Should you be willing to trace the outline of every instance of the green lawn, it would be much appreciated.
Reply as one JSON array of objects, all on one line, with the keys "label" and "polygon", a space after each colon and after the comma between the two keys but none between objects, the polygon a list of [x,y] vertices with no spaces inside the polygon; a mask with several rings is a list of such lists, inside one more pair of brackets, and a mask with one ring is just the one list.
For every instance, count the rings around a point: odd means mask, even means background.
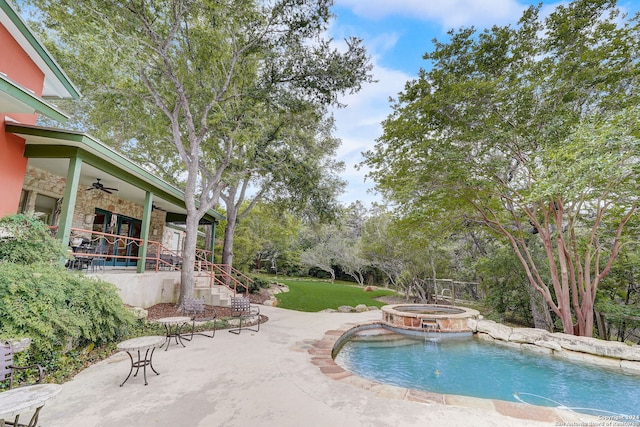
[{"label": "green lawn", "polygon": [[277,282],[287,285],[290,291],[276,295],[278,302],[278,307],[300,311],[311,312],[315,312],[330,308],[336,310],[339,306],[346,305],[354,307],[359,304],[381,307],[386,304],[373,298],[389,295],[397,295],[394,291],[381,289],[370,292],[365,292],[362,287],[356,286],[352,284],[338,283],[332,284],[328,281],[278,278]]}]

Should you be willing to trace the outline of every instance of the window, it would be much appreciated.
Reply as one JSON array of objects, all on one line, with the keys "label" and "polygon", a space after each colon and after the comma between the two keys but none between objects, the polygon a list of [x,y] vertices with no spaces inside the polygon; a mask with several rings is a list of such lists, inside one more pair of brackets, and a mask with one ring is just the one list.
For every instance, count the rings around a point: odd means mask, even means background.
[{"label": "window", "polygon": [[46,196],[41,194],[37,194],[35,200],[34,213],[37,218],[41,220],[46,224],[50,225],[54,225],[53,223],[56,218],[56,210],[58,203],[58,199]]}]

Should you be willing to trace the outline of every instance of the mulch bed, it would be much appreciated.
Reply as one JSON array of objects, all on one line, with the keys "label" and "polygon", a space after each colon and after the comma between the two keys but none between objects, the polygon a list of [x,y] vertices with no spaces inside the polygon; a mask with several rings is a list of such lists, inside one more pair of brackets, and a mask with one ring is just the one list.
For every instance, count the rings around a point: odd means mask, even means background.
[{"label": "mulch bed", "polygon": [[[148,312],[147,320],[154,320],[165,317],[171,317],[182,316],[185,314],[177,310],[176,304],[172,303],[160,303],[146,309]],[[249,294],[249,297],[252,304],[261,304],[269,298],[269,294]],[[231,317],[231,309],[228,307],[215,306],[217,318]],[[264,318],[266,316],[260,316]]]}]

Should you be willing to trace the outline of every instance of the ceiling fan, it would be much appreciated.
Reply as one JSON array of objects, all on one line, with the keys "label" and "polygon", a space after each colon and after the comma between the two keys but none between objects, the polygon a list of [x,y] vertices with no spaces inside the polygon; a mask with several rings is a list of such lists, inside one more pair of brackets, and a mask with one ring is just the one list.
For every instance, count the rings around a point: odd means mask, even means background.
[{"label": "ceiling fan", "polygon": [[102,180],[100,178],[96,178],[96,182],[92,183],[91,187],[87,188],[87,191],[96,189],[105,192],[111,195],[113,191],[118,191],[118,189],[116,188],[105,187],[100,181]]}]

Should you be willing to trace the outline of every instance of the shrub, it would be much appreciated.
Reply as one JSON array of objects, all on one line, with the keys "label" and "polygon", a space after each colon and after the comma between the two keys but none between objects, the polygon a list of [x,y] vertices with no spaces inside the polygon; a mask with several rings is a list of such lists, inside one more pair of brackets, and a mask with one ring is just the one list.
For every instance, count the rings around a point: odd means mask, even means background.
[{"label": "shrub", "polygon": [[43,223],[35,218],[21,214],[0,217],[0,262],[9,262],[22,264],[45,263],[56,262],[66,256],[67,250],[61,243],[52,237],[47,226]]},{"label": "shrub", "polygon": [[270,285],[269,281],[264,279],[260,277],[252,277],[253,282],[250,287],[249,291],[252,293],[257,292],[262,289],[265,289],[270,287]]},{"label": "shrub", "polygon": [[134,318],[124,306],[114,285],[75,273],[56,265],[39,264],[25,265],[4,262],[0,264],[0,339],[31,337],[32,343],[28,350],[28,356],[21,356],[23,363],[40,363],[50,371],[58,369],[65,364],[66,353],[77,348],[103,344],[115,341],[127,335],[134,326]]},{"label": "shrub", "polygon": [[[263,279],[259,277],[251,277],[252,281],[249,286],[248,292],[253,294],[258,292],[262,289],[270,286],[268,281]],[[239,293],[244,293],[248,288],[243,284],[236,284],[236,291]]]}]

